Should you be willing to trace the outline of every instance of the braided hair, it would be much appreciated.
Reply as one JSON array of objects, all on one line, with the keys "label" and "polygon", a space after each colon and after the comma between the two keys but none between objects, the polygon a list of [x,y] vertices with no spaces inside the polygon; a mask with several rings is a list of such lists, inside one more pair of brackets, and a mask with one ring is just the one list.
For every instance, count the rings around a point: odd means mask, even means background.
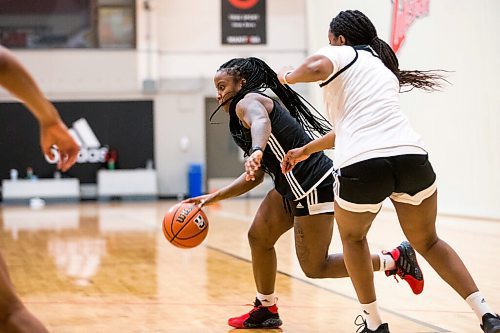
[{"label": "braided hair", "polygon": [[[279,81],[276,74],[263,60],[253,57],[247,58],[238,58],[232,59],[221,65],[217,71],[224,71],[229,75],[233,76],[236,81],[243,79],[246,81],[235,95],[223,102],[211,115],[210,120],[223,105],[230,103],[229,111],[230,117],[229,123],[231,132],[236,132],[239,127],[239,120],[236,114],[236,104],[247,94],[253,92],[262,93],[267,89],[271,89],[290,113],[312,137],[318,137],[318,135],[324,135],[331,131],[331,125],[309,102],[287,85],[282,85]],[[250,147],[251,142],[245,142],[239,141],[242,147]],[[238,138],[238,140],[243,140],[243,138]]]},{"label": "braided hair", "polygon": [[398,79],[400,84],[400,88],[407,87],[404,91],[409,91],[414,88],[418,88],[427,91],[439,90],[442,86],[443,82],[448,82],[440,72],[447,72],[442,70],[435,71],[403,70],[399,70],[399,63],[396,55],[390,46],[384,41],[377,36],[376,28],[366,15],[357,10],[348,10],[340,12],[337,16],[333,18],[330,24],[330,31],[336,37],[342,35],[345,37],[347,45],[369,45],[378,55],[386,67],[391,70]]}]

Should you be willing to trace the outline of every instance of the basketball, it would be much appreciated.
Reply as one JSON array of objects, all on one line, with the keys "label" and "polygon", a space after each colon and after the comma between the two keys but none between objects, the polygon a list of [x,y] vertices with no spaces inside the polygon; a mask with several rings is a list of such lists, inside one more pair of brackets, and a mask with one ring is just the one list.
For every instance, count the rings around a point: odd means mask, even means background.
[{"label": "basketball", "polygon": [[164,218],[162,225],[163,232],[167,240],[174,245],[180,248],[192,248],[201,244],[208,234],[208,220],[206,215],[199,206],[189,203],[178,203],[169,209]]}]

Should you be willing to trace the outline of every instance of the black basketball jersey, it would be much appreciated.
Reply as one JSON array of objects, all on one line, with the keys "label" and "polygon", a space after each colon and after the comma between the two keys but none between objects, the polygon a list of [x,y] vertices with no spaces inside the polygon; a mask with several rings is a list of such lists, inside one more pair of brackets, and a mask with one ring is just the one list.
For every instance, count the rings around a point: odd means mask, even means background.
[{"label": "black basketball jersey", "polygon": [[[273,178],[276,190],[285,198],[291,200],[297,200],[303,198],[333,171],[333,162],[322,152],[318,152],[313,154],[306,160],[298,164],[289,172],[284,175],[281,171],[281,163],[287,151],[294,148],[301,147],[313,140],[293,116],[280,104],[273,99],[274,104],[272,112],[269,115],[272,131],[263,154],[262,165],[264,170]],[[237,126],[231,126],[231,134],[235,142],[245,151],[245,155],[249,155],[251,145],[251,132],[239,121]],[[242,142],[250,143],[250,144],[243,144]]]}]

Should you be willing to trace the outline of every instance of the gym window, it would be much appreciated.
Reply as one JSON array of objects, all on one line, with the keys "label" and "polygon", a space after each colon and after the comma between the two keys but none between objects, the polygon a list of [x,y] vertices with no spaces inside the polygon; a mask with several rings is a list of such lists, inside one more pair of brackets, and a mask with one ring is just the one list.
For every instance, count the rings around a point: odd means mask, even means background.
[{"label": "gym window", "polygon": [[136,45],[136,12],[134,0],[40,0],[34,1],[0,0],[0,44],[10,48],[33,49],[68,48],[80,48],[133,49]]}]

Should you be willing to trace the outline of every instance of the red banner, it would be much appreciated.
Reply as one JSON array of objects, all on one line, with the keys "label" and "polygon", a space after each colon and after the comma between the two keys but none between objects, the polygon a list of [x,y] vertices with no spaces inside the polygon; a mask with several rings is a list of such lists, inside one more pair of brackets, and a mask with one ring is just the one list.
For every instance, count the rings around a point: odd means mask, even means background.
[{"label": "red banner", "polygon": [[416,18],[429,15],[429,6],[430,0],[393,0],[393,16],[391,38],[391,48],[397,53],[406,38],[406,34],[409,28]]}]

